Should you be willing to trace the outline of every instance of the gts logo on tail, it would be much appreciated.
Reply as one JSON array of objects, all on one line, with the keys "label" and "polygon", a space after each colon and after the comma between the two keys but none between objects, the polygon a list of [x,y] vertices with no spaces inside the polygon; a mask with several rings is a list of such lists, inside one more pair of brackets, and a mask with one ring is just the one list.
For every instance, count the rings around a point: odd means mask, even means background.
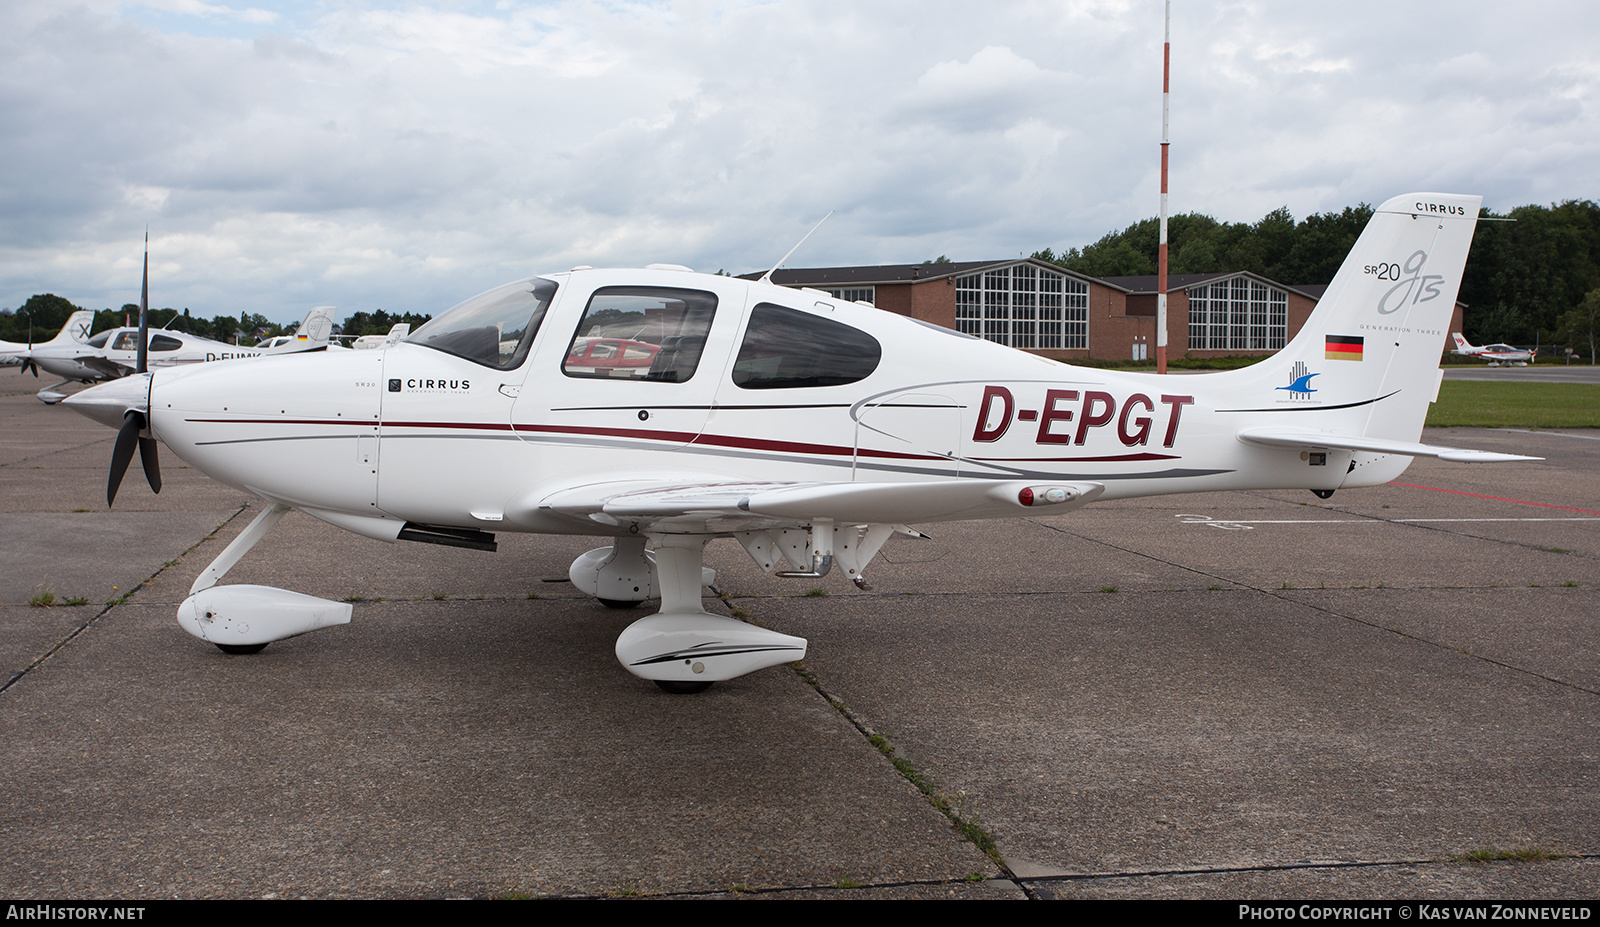
[{"label": "gts logo on tail", "polygon": [[1434,274],[1426,275],[1420,274],[1429,257],[1425,251],[1417,250],[1404,262],[1404,272],[1412,276],[1403,278],[1387,291],[1380,300],[1377,309],[1380,314],[1389,315],[1406,305],[1430,301],[1439,296],[1444,276]]}]

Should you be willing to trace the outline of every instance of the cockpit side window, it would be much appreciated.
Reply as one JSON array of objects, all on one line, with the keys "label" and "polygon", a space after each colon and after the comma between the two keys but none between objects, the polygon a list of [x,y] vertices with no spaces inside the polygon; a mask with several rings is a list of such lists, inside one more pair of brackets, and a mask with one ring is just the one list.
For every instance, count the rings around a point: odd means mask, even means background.
[{"label": "cockpit side window", "polygon": [[133,331],[123,331],[117,337],[112,346],[111,350],[128,351],[136,350],[138,345],[137,333]]},{"label": "cockpit side window", "polygon": [[182,347],[182,341],[167,335],[153,333],[150,339],[149,348],[150,352],[168,352],[177,350]]},{"label": "cockpit side window", "polygon": [[536,277],[493,289],[458,304],[424,325],[405,340],[409,343],[431,348],[500,370],[511,370],[521,365],[529,353],[535,336],[557,289],[555,281]]},{"label": "cockpit side window", "polygon": [[863,331],[833,320],[769,303],[761,303],[754,308],[733,369],[732,378],[737,386],[747,389],[803,388],[849,384],[864,379],[875,371],[881,359],[881,347],[877,339]]},{"label": "cockpit side window", "polygon": [[569,377],[641,380],[677,383],[688,381],[696,372],[717,305],[717,297],[709,292],[674,288],[625,286],[598,288],[589,301],[564,360],[561,370]]}]

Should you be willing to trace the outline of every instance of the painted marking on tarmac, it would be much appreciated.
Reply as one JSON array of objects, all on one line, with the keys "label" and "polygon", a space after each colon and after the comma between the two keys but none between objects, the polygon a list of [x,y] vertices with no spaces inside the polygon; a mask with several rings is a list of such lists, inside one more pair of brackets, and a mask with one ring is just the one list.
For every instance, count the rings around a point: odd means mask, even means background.
[{"label": "painted marking on tarmac", "polygon": [[1396,518],[1392,519],[1374,518],[1342,519],[1231,519],[1192,514],[1180,514],[1175,516],[1185,524],[1201,524],[1225,530],[1253,530],[1255,525],[1271,524],[1318,525],[1348,524],[1381,525],[1395,523],[1465,523],[1488,522],[1591,522],[1600,521],[1600,517],[1536,517],[1514,518]]},{"label": "painted marking on tarmac", "polygon": [[1529,434],[1545,436],[1554,436],[1574,438],[1589,440],[1600,440],[1600,436],[1572,434],[1561,432],[1514,429],[1501,429],[1508,432]]},{"label": "painted marking on tarmac", "polygon": [[1475,498],[1569,511],[1579,512],[1590,515],[1600,515],[1600,512],[1579,508],[1481,494],[1412,484],[1393,482],[1389,485],[1467,496]]}]

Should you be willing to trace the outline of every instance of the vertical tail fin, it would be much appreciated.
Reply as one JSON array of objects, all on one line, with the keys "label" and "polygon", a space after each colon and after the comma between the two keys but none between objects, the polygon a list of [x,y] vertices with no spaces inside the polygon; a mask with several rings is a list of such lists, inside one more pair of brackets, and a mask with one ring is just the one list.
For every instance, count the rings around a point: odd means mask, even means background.
[{"label": "vertical tail fin", "polygon": [[1261,364],[1261,376],[1282,379],[1294,371],[1315,374],[1318,406],[1337,415],[1339,431],[1372,437],[1416,442],[1440,381],[1439,359],[1445,344],[1482,197],[1450,194],[1418,193],[1391,198],[1378,208],[1300,333],[1270,362]]},{"label": "vertical tail fin", "polygon": [[297,329],[294,337],[279,344],[274,340],[275,346],[264,349],[264,354],[289,354],[317,350],[326,347],[329,342],[333,325],[332,317],[335,307],[329,306],[319,306],[311,309]]},{"label": "vertical tail fin", "polygon": [[310,310],[297,331],[297,340],[304,339],[315,345],[325,345],[329,341],[333,325],[333,314],[336,307],[330,306],[318,306]]},{"label": "vertical tail fin", "polygon": [[60,332],[48,343],[53,345],[68,344],[79,344],[87,342],[90,336],[94,318],[94,312],[87,310],[79,310],[72,313]]}]

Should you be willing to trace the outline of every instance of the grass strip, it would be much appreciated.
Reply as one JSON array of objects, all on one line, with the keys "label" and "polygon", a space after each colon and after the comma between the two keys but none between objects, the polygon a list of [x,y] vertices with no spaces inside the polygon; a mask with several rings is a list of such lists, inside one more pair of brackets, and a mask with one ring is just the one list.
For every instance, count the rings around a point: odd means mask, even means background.
[{"label": "grass strip", "polygon": [[1600,384],[1580,383],[1496,382],[1448,380],[1442,383],[1438,400],[1430,407],[1426,425],[1439,427],[1595,428],[1600,427]]}]

